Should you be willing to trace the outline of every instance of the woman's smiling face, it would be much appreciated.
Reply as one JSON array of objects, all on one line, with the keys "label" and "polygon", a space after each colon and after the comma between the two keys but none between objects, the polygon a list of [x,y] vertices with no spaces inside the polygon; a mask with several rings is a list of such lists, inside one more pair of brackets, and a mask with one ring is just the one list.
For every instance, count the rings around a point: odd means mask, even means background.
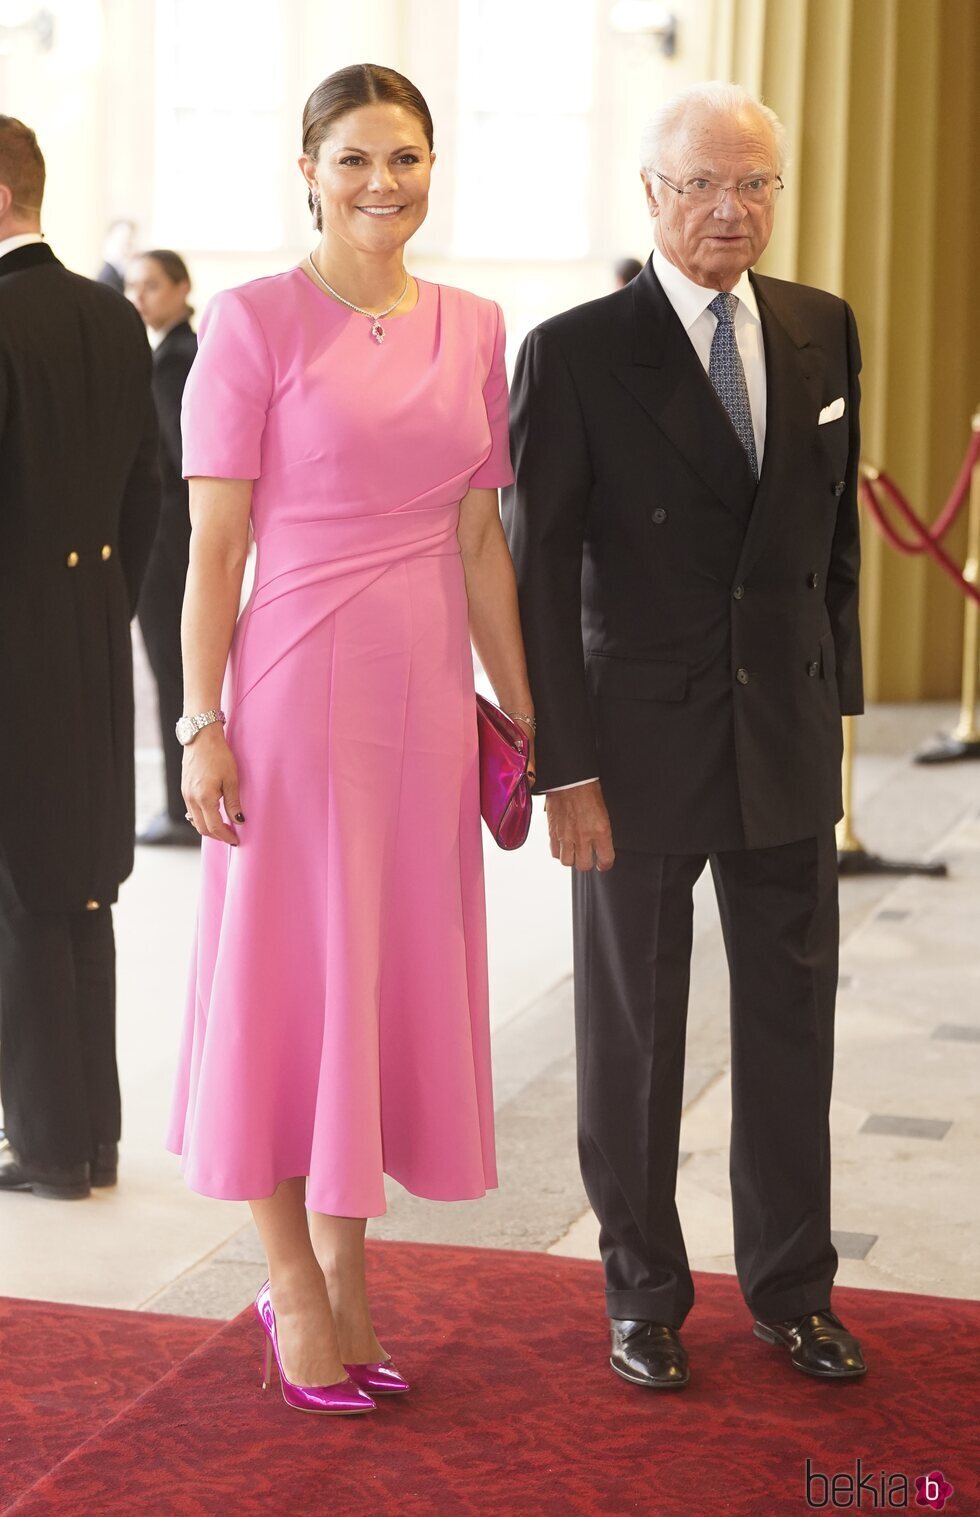
[{"label": "woman's smiling face", "polygon": [[324,233],[334,235],[356,250],[368,253],[388,253],[405,244],[425,219],[434,153],[430,150],[421,119],[408,109],[385,102],[356,108],[334,121],[319,148],[316,159],[304,155],[299,164],[320,206]]}]

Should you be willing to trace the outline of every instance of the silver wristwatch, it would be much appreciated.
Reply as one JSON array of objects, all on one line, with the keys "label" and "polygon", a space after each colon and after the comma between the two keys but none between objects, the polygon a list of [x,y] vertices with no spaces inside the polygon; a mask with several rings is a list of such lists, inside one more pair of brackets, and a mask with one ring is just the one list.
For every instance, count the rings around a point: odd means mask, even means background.
[{"label": "silver wristwatch", "polygon": [[219,722],[223,725],[226,720],[224,711],[212,709],[200,714],[187,716],[183,716],[176,722],[175,731],[177,739],[181,745],[186,746],[192,742],[200,730],[214,723]]}]

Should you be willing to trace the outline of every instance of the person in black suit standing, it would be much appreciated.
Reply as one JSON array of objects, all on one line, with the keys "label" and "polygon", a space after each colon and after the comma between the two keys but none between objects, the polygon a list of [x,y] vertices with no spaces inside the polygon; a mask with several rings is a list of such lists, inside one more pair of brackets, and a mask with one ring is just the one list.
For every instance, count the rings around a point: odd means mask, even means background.
[{"label": "person in black suit standing", "polygon": [[546,321],[528,335],[517,362],[511,401],[516,482],[505,504],[538,724],[538,790],[546,791],[551,850],[572,873],[581,1167],[599,1223],[614,1371],[644,1388],[682,1387],[690,1374],[679,1332],[694,1298],[675,1197],[692,930],[692,887],[708,862],[713,874],[731,975],[732,1104],[731,1169],[737,1273],[759,1337],[786,1350],[797,1369],[828,1378],[853,1378],[866,1370],[859,1344],[830,1309],[837,1257],[831,1242],[829,1112],[839,937],[834,823],[840,815],[841,715],[863,709],[858,614],[859,347],[852,311],[831,293],[748,273],[769,242],[781,180],[783,131],[773,114],[736,86],[709,83],[686,91],[660,110],[644,137],[642,172],[656,247],[643,272],[625,289]]},{"label": "person in black suit standing", "polygon": [[161,512],[157,533],[139,600],[138,620],[157,687],[166,783],[166,809],[151,820],[136,838],[140,844],[199,847],[200,835],[185,819],[186,806],[181,793],[181,749],[174,736],[174,727],[183,710],[182,667],[180,620],[188,563],[190,531],[188,486],[182,475],[181,405],[184,385],[197,352],[197,339],[190,325],[190,275],[182,257],[170,249],[157,249],[138,254],[127,270],[126,291],[147,327],[153,347],[153,391],[160,431]]},{"label": "person in black suit standing", "polygon": [[111,906],[133,863],[134,777],[130,622],[155,531],[158,510],[157,433],[150,384],[150,354],[142,323],[122,295],[64,269],[39,232],[45,164],[33,132],[14,117],[0,116],[0,704],[6,729],[0,749],[0,1094],[5,1122],[0,1149],[0,1190],[29,1190],[46,1197],[72,1199],[116,1180],[121,1103],[115,1053],[115,961]]},{"label": "person in black suit standing", "polygon": [[97,281],[108,285],[119,293],[123,293],[125,286],[125,271],[133,252],[136,228],[135,222],[127,218],[119,218],[111,222],[107,230],[103,250],[103,262],[96,277]]}]

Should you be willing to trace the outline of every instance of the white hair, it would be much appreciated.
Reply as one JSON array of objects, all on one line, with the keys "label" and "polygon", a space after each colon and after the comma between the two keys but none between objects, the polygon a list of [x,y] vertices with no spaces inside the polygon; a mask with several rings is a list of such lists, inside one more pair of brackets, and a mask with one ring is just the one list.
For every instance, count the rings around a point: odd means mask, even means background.
[{"label": "white hair", "polygon": [[776,155],[776,172],[782,173],[785,166],[785,128],[773,111],[738,84],[716,81],[711,81],[693,85],[675,94],[650,118],[642,132],[640,142],[640,167],[647,176],[663,168],[673,140],[686,126],[691,115],[698,113],[732,117],[747,112],[755,113],[772,131]]}]

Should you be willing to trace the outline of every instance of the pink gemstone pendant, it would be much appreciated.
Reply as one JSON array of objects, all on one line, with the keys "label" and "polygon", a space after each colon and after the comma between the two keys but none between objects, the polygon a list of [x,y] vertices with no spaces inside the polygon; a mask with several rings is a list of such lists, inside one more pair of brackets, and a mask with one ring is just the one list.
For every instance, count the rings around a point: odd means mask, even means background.
[{"label": "pink gemstone pendant", "polygon": [[380,322],[376,320],[371,329],[371,334],[379,345],[384,342],[385,332]]}]

